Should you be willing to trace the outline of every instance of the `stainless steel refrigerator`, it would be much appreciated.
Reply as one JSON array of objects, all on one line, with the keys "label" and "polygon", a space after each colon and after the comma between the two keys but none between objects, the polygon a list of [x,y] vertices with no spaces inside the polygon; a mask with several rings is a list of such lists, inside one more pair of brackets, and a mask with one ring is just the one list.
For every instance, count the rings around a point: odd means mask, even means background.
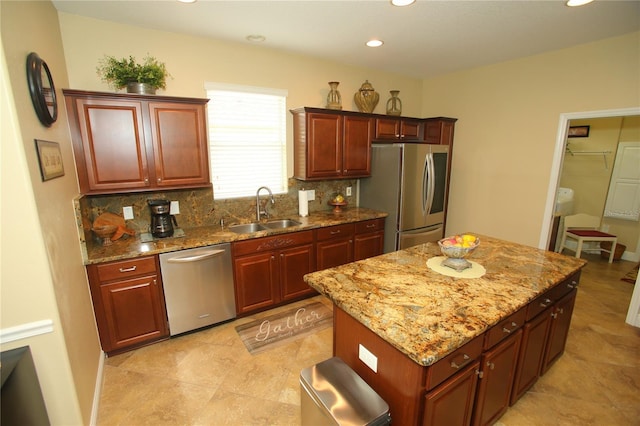
[{"label": "stainless steel refrigerator", "polygon": [[403,143],[399,144],[373,143],[372,151],[371,177],[360,179],[359,196],[359,206],[385,211],[389,214],[385,222],[385,230],[384,253],[390,252],[443,238],[446,209],[449,146],[443,145],[419,144]]}]

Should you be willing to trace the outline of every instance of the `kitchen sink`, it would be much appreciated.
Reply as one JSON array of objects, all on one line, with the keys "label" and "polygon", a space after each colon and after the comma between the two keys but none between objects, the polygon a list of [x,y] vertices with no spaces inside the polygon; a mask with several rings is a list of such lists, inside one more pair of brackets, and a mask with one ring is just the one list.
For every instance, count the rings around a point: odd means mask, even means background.
[{"label": "kitchen sink", "polygon": [[282,229],[300,225],[301,223],[297,221],[290,219],[280,219],[282,220],[277,220],[269,221],[264,224],[265,227],[269,229]]},{"label": "kitchen sink", "polygon": [[242,224],[232,225],[228,227],[228,230],[240,234],[251,233],[265,230],[268,228],[259,223],[250,223],[246,224]]}]

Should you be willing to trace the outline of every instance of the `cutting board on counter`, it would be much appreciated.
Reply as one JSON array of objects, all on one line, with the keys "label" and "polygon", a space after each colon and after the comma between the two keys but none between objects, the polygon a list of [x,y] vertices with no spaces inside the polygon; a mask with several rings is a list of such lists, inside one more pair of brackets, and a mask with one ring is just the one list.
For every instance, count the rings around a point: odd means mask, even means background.
[{"label": "cutting board on counter", "polygon": [[135,231],[130,229],[125,226],[125,221],[123,217],[110,212],[106,212],[101,214],[95,219],[93,223],[93,227],[96,228],[104,226],[111,225],[117,226],[117,229],[111,240],[115,241],[122,237],[125,234],[131,235],[135,235]]}]

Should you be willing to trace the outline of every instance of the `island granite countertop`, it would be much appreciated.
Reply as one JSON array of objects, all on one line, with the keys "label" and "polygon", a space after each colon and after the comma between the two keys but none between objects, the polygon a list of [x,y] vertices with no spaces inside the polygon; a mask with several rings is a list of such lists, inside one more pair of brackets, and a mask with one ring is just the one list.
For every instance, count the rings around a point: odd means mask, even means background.
[{"label": "island granite countertop", "polygon": [[227,228],[228,224],[224,226],[206,226],[187,228],[183,229],[185,236],[154,239],[150,241],[143,241],[140,235],[120,239],[107,246],[103,246],[92,239],[83,244],[83,260],[85,265],[93,264],[111,261],[129,259],[143,256],[237,241],[307,230],[336,225],[386,217],[387,213],[364,208],[350,207],[339,213],[335,213],[331,210],[310,213],[308,217],[291,217],[302,224],[284,229],[265,230],[247,234],[239,234],[231,231]]},{"label": "island granite countertop", "polygon": [[429,243],[305,275],[305,281],[316,290],[330,299],[341,309],[420,365],[429,366],[526,305],[536,297],[577,272],[586,264],[584,260],[480,235],[481,243],[468,259],[482,265],[487,273],[479,278],[455,278],[435,272],[427,266],[427,259],[441,255],[438,243]]}]

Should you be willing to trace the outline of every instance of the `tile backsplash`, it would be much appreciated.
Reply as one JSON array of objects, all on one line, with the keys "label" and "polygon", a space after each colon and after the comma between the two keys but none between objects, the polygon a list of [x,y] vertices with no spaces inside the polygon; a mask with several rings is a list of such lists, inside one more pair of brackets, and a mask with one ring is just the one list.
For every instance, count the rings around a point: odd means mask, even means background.
[{"label": "tile backsplash", "polygon": [[[255,221],[255,196],[234,199],[214,200],[212,188],[203,189],[193,189],[122,194],[81,196],[76,199],[76,214],[80,233],[87,241],[91,236],[91,223],[102,213],[109,212],[123,216],[122,208],[131,205],[135,219],[126,221],[126,226],[137,233],[148,232],[151,217],[147,199],[165,199],[179,202],[180,213],[176,217],[179,227],[186,228],[219,224],[223,217],[226,224],[230,224]],[[315,190],[315,200],[309,202],[309,213],[332,208],[327,203],[337,192],[344,193],[346,187],[352,186],[354,196],[346,197],[350,204],[355,205],[357,180],[335,180],[311,182],[288,179],[288,193],[274,195],[275,204],[269,204],[267,208],[272,218],[294,217],[298,215],[298,190]],[[268,194],[262,190],[261,201],[266,201]]]}]

